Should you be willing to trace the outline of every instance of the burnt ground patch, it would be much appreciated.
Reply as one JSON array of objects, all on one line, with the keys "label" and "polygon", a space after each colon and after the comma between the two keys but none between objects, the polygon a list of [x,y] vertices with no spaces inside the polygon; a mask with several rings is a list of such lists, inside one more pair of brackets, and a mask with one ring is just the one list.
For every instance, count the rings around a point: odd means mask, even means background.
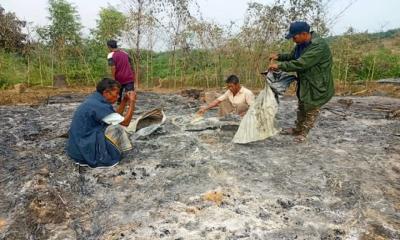
[{"label": "burnt ground patch", "polygon": [[[311,131],[308,141],[303,144],[295,144],[290,136],[278,135],[269,139],[245,145],[237,145],[230,142],[235,132],[227,128],[213,128],[202,131],[184,131],[192,116],[200,105],[199,101],[172,94],[138,93],[137,113],[162,106],[168,118],[163,127],[150,136],[135,141],[133,150],[127,153],[121,163],[112,169],[93,169],[77,168],[64,153],[66,138],[60,138],[68,129],[73,112],[82,99],[82,95],[56,96],[37,106],[0,106],[0,113],[0,200],[0,238],[11,239],[270,239],[400,239],[400,120],[392,113],[399,109],[400,99],[377,97],[336,97],[323,108],[317,126]],[[280,127],[289,127],[295,120],[296,99],[288,98],[281,102],[278,117]],[[209,116],[215,115],[216,111],[210,111]]]}]

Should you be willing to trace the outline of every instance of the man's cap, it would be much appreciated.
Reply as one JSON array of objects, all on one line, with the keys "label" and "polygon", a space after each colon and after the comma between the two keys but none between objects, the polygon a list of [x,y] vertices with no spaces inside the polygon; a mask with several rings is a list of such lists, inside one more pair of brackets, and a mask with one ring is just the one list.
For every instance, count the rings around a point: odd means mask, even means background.
[{"label": "man's cap", "polygon": [[296,35],[300,33],[305,32],[309,33],[310,31],[310,25],[305,22],[300,21],[296,21],[291,23],[289,28],[289,32],[285,37],[286,39],[290,39],[294,37]]}]

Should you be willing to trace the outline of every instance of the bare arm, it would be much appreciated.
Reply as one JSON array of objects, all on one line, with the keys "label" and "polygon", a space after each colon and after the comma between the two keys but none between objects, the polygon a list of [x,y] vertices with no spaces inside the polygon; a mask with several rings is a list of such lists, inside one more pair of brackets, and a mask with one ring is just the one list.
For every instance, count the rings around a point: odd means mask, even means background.
[{"label": "bare arm", "polygon": [[116,111],[118,113],[121,115],[122,115],[125,109],[126,105],[128,101],[127,97],[124,97],[121,102]]},{"label": "bare arm", "polygon": [[216,99],[207,106],[201,107],[198,113],[203,114],[208,110],[219,105],[221,102],[220,100]]},{"label": "bare arm", "polygon": [[135,108],[136,100],[136,92],[132,91],[127,93],[127,97],[124,104],[123,109],[122,106],[123,104],[120,105],[117,111],[121,109],[122,109],[122,113],[125,108],[126,104],[127,102],[128,104],[128,109],[125,115],[124,114],[124,119],[120,124],[124,126],[128,126],[130,123],[132,119]]},{"label": "bare arm", "polygon": [[206,108],[206,110],[210,109],[219,105],[221,102],[221,101],[217,99],[215,100],[209,104]]}]

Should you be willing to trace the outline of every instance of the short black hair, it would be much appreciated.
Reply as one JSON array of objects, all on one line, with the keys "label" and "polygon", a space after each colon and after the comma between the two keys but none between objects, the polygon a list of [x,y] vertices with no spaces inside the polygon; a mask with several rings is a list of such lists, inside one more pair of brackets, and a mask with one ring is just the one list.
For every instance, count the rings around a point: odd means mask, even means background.
[{"label": "short black hair", "polygon": [[235,75],[230,75],[226,80],[225,82],[228,84],[230,83],[237,84],[239,83],[239,78]]},{"label": "short black hair", "polygon": [[115,80],[108,78],[103,78],[102,80],[97,83],[96,90],[98,92],[101,94],[103,94],[104,91],[113,89],[117,87],[118,88],[122,87],[121,86],[120,83]]},{"label": "short black hair", "polygon": [[115,40],[109,40],[107,41],[107,45],[109,48],[113,48],[113,49],[117,48],[117,41]]}]

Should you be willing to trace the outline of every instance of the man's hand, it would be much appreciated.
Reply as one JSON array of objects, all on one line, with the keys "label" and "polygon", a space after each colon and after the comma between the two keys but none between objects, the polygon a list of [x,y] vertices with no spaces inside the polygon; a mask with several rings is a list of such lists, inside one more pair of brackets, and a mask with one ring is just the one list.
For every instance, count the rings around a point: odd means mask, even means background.
[{"label": "man's hand", "polygon": [[198,112],[196,113],[203,115],[207,110],[207,106],[201,106]]},{"label": "man's hand", "polygon": [[[135,111],[136,93],[135,91],[128,91],[125,96],[127,100],[129,103],[128,109],[125,114],[124,117],[124,121],[120,123],[120,124],[124,126],[128,126],[129,125],[131,121],[133,116],[133,112]],[[124,112],[124,108],[123,110],[121,106],[120,113],[121,114]],[[125,106],[124,107],[125,109]]]},{"label": "man's hand", "polygon": [[272,53],[271,55],[270,53],[269,60],[271,61],[278,60],[278,54],[276,53]]},{"label": "man's hand", "polygon": [[127,102],[129,101],[129,98],[127,93],[129,92],[125,92],[124,96],[122,100],[122,101]]},{"label": "man's hand", "polygon": [[269,70],[273,70],[274,71],[279,69],[278,64],[274,63],[270,63],[272,64],[269,64],[268,68]]},{"label": "man's hand", "polygon": [[136,98],[137,96],[135,91],[130,91],[126,92],[125,98],[126,96],[127,98],[127,100],[132,103],[135,103],[136,102]]}]

